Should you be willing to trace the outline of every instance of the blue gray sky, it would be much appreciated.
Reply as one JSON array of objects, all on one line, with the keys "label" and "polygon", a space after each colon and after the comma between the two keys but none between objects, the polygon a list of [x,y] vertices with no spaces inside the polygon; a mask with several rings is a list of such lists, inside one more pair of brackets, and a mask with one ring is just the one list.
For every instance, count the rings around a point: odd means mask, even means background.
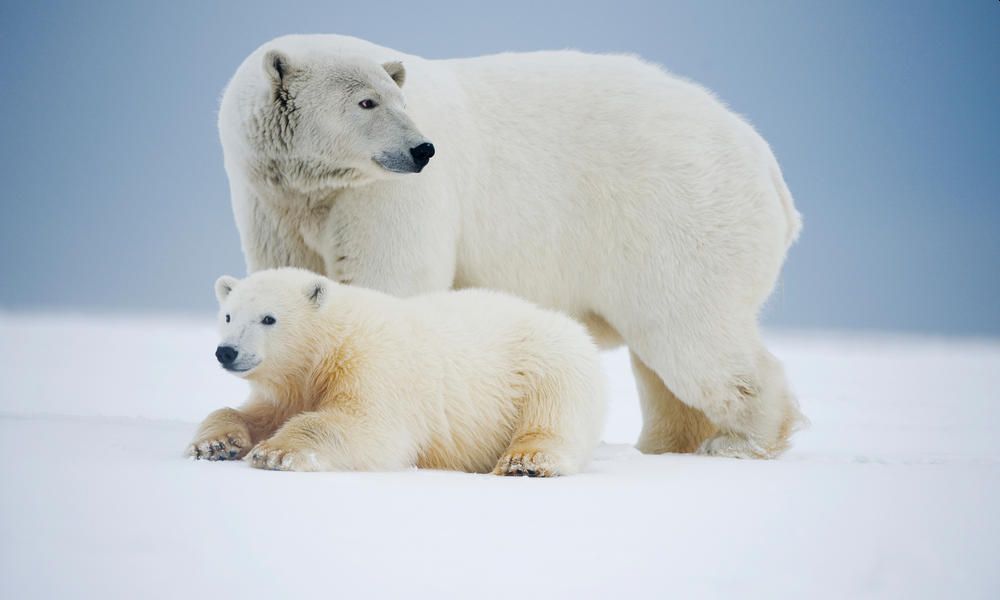
[{"label": "blue gray sky", "polygon": [[633,52],[706,85],[755,124],[774,148],[806,225],[764,319],[768,325],[785,328],[858,329],[1000,336],[1000,4],[995,0],[881,2],[877,1],[617,2],[236,2],[8,2],[0,5],[0,298],[3,309],[117,312],[169,311],[213,313],[212,281],[221,273],[242,274],[243,266],[215,125],[219,93],[241,60],[260,43],[285,33],[346,33],[432,59],[507,51],[574,48],[593,52]]}]

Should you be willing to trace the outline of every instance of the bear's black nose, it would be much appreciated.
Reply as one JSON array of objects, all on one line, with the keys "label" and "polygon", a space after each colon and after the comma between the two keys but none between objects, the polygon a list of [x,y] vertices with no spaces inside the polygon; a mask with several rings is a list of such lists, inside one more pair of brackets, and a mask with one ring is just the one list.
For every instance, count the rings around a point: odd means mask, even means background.
[{"label": "bear's black nose", "polygon": [[430,158],[434,156],[435,150],[433,144],[429,143],[422,143],[410,149],[411,156],[412,156],[417,167],[418,172],[429,163]]},{"label": "bear's black nose", "polygon": [[215,355],[220,364],[224,366],[232,364],[238,356],[238,352],[233,346],[219,346],[216,350]]}]

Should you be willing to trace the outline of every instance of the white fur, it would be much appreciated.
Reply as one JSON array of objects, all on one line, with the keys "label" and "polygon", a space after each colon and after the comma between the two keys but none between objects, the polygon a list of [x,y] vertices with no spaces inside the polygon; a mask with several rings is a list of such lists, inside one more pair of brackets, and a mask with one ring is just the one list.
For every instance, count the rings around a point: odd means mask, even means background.
[{"label": "white fur", "polygon": [[[403,299],[354,286],[344,286],[305,270],[285,269],[261,271],[241,281],[226,276],[219,281],[221,343],[239,351],[230,368],[251,383],[252,397],[241,410],[223,409],[207,418],[189,450],[196,457],[220,459],[247,457],[255,467],[285,470],[387,470],[416,466],[505,474],[559,475],[577,472],[585,465],[599,440],[604,414],[604,389],[598,352],[583,327],[568,317],[505,294],[483,290],[434,293]],[[264,316],[276,320],[271,325],[262,322]]]},{"label": "white fur", "polygon": [[[631,56],[589,55],[571,51],[506,54],[459,60],[427,60],[350,37],[311,35],[279,37],[252,53],[238,70],[223,97],[219,122],[234,210],[249,271],[291,265],[326,273],[331,278],[404,296],[453,287],[488,287],[513,293],[581,319],[604,347],[626,342],[632,352],[642,395],[645,426],[638,447],[648,452],[693,450],[737,456],[774,456],[800,416],[779,364],[762,345],[756,319],[778,276],[787,250],[800,230],[800,219],[770,148],[754,129],[702,88]],[[396,153],[417,140],[433,141],[438,153],[420,175],[390,173],[375,160],[383,152]],[[280,145],[269,137],[279,96],[292,99],[299,128]],[[279,90],[263,64],[269,51],[278,51],[298,74]],[[385,97],[379,115],[357,108],[356,100],[367,93]],[[406,81],[400,90],[382,63],[402,62]],[[366,91],[347,93],[337,81],[367,77]]]}]

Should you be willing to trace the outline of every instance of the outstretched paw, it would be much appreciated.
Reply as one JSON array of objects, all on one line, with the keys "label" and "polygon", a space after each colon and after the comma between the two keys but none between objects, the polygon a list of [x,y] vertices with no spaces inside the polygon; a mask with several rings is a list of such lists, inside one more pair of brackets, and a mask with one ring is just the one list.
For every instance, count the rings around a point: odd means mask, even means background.
[{"label": "outstretched paw", "polygon": [[559,474],[554,460],[546,453],[539,451],[526,451],[522,452],[506,453],[502,455],[493,473],[494,475],[509,476],[551,477]]},{"label": "outstretched paw", "polygon": [[315,458],[299,450],[290,449],[270,444],[266,440],[254,447],[248,454],[246,459],[252,467],[262,469],[288,471],[311,471],[316,470]]},{"label": "outstretched paw", "polygon": [[187,454],[191,459],[210,460],[238,460],[244,456],[250,447],[250,437],[243,432],[237,431],[219,435],[211,435],[198,440],[189,445],[187,449]]}]

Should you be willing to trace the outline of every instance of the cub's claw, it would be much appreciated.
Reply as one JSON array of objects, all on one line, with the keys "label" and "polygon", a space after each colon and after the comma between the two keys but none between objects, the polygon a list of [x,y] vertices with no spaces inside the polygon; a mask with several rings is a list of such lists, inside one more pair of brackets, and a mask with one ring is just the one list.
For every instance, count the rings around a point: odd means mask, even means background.
[{"label": "cub's claw", "polygon": [[298,451],[268,445],[265,441],[250,450],[246,458],[251,467],[271,470],[294,471],[312,470],[310,462],[305,460],[302,454]]},{"label": "cub's claw", "polygon": [[212,436],[196,441],[188,446],[187,455],[191,458],[197,460],[237,460],[246,452],[245,448],[249,447],[249,439],[243,434],[239,432],[233,432],[225,435]]},{"label": "cub's claw", "polygon": [[502,456],[493,472],[495,475],[508,476],[549,477],[558,475],[554,462],[545,452],[535,451],[507,453]]}]

